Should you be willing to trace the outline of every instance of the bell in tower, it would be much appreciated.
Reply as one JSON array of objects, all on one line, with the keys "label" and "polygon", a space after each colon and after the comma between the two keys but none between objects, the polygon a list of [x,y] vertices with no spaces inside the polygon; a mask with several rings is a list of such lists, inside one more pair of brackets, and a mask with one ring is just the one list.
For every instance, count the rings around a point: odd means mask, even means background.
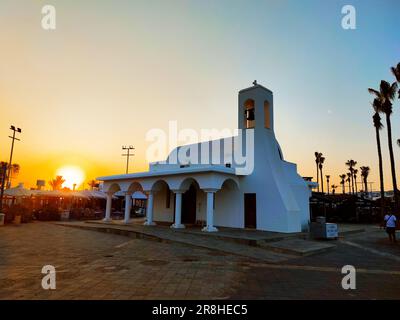
[{"label": "bell in tower", "polygon": [[239,92],[239,128],[244,129],[255,129],[260,132],[264,132],[264,129],[270,129],[273,133],[273,95],[271,91],[254,81],[251,87],[244,89]]}]

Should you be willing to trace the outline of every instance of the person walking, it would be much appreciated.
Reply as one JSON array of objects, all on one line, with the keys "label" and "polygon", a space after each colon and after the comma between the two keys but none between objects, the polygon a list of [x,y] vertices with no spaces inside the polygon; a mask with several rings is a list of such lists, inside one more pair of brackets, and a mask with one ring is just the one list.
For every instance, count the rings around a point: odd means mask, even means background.
[{"label": "person walking", "polygon": [[389,237],[389,241],[392,243],[396,243],[396,222],[397,220],[395,215],[393,214],[386,214],[384,218],[385,225],[386,229],[386,233],[387,232]]}]

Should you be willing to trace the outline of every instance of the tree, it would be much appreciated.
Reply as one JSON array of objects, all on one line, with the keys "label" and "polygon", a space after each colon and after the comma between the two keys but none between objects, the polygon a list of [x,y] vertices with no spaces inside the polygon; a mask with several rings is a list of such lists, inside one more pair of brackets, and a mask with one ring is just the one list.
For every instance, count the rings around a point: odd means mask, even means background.
[{"label": "tree", "polygon": [[347,177],[346,182],[348,182],[349,194],[351,194],[351,178],[352,174],[349,172],[348,174],[347,172]]},{"label": "tree", "polygon": [[323,166],[325,159],[325,157],[321,156],[320,159],[319,163],[319,167],[321,178],[321,189],[322,193],[324,193],[323,172]]},{"label": "tree", "polygon": [[11,183],[12,179],[14,179],[18,176],[20,169],[20,165],[18,164],[12,164],[11,166],[10,175],[8,183],[8,187],[11,187]]},{"label": "tree", "polygon": [[99,182],[95,180],[92,180],[88,182],[88,186],[89,185],[91,190],[95,190],[94,189],[99,187]]},{"label": "tree", "polygon": [[[349,168],[350,173],[351,185],[351,193],[355,194],[354,193],[354,168],[357,163],[357,162],[353,160],[349,160],[345,163]],[[348,174],[349,176],[349,173]]]},{"label": "tree", "polygon": [[0,164],[0,180],[1,184],[0,193],[0,212],[2,211],[3,205],[3,198],[5,186],[6,180],[7,171],[8,167],[8,163],[6,162],[1,161]]},{"label": "tree", "polygon": [[343,174],[339,176],[341,180],[340,184],[342,185],[342,193],[345,194],[345,184],[346,174]]},{"label": "tree", "polygon": [[315,152],[315,160],[317,172],[317,177],[318,191],[318,193],[320,189],[319,182],[319,168],[320,160],[322,156],[322,154],[323,153]]},{"label": "tree", "polygon": [[56,178],[49,181],[49,184],[52,188],[52,190],[60,190],[62,189],[62,185],[65,181],[62,176],[56,176]]},{"label": "tree", "polygon": [[393,149],[392,140],[391,119],[391,115],[393,111],[392,107],[395,96],[397,89],[397,83],[395,82],[391,84],[389,82],[382,80],[380,84],[379,91],[371,88],[367,89],[370,93],[375,95],[380,102],[378,112],[381,112],[385,114],[387,129],[388,141],[388,145],[390,158],[393,188],[395,204],[397,208],[398,203],[397,199],[398,197],[398,193],[396,177],[395,163]]},{"label": "tree", "polygon": [[380,131],[383,127],[379,113],[379,111],[381,108],[381,101],[377,98],[375,98],[372,104],[373,110],[374,108],[373,122],[375,129],[377,148],[378,157],[379,165],[380,187],[381,201],[381,213],[383,219],[384,211],[384,184],[383,165],[382,154],[380,138]]},{"label": "tree", "polygon": [[353,170],[354,181],[355,187],[355,191],[356,195],[358,194],[357,183],[357,178],[358,170],[356,169]]},{"label": "tree", "polygon": [[[400,63],[398,63],[397,66],[393,67],[391,67],[391,71],[392,73],[395,77],[397,82],[400,84]],[[399,100],[400,98],[400,90],[399,88],[398,95]]]},{"label": "tree", "polygon": [[335,195],[336,189],[337,188],[339,187],[337,185],[333,185],[331,186],[332,192],[332,194]]},{"label": "tree", "polygon": [[327,193],[329,196],[329,187],[330,175],[326,175],[327,185]]},{"label": "tree", "polygon": [[368,186],[367,182],[370,170],[371,169],[367,166],[362,166],[361,168],[360,166],[362,180],[364,184],[364,187],[365,193],[368,193]]}]

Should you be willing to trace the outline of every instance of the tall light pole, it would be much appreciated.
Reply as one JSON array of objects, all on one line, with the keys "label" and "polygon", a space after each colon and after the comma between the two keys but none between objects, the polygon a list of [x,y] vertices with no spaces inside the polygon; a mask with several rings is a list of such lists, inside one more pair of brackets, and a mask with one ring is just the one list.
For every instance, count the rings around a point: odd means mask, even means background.
[{"label": "tall light pole", "polygon": [[122,156],[126,156],[127,157],[126,168],[126,174],[128,174],[129,164],[129,158],[132,156],[134,156],[134,154],[131,154],[130,151],[136,149],[132,146],[122,146],[122,150],[127,150],[127,153],[126,154],[122,154]]},{"label": "tall light pole", "polygon": [[11,125],[9,129],[13,131],[13,135],[8,137],[12,139],[10,158],[8,165],[8,171],[6,181],[6,186],[9,187],[10,187],[9,182],[10,184],[10,178],[12,167],[12,161],[14,145],[15,140],[19,141],[21,140],[15,137],[16,133],[16,132],[21,133],[22,133],[22,130],[19,128],[17,128],[13,125]]}]

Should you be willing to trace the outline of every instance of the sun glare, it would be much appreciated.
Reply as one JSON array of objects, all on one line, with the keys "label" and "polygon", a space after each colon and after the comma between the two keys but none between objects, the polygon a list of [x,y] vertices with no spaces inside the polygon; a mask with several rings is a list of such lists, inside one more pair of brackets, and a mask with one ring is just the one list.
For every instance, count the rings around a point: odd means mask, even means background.
[{"label": "sun glare", "polygon": [[74,184],[76,184],[75,188],[77,189],[84,181],[85,177],[85,175],[82,169],[78,167],[74,166],[65,166],[63,167],[58,169],[56,173],[57,176],[62,176],[65,181],[62,186],[65,187],[72,189],[74,188]]}]

